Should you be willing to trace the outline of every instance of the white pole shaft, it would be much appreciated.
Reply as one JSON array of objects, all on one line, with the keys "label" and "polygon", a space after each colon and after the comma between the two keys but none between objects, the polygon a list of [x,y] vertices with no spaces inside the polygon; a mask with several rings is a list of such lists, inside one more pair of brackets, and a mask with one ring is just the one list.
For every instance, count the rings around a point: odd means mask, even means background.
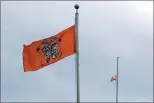
[{"label": "white pole shaft", "polygon": [[76,41],[76,85],[77,99],[77,103],[80,103],[80,93],[79,80],[79,43],[78,40],[79,42],[78,33],[78,24],[79,18],[78,20],[79,13],[78,12],[79,6],[77,5],[75,5],[76,12],[75,15],[75,27]]},{"label": "white pole shaft", "polygon": [[118,61],[119,57],[117,57],[117,72],[116,85],[116,103],[118,103]]}]

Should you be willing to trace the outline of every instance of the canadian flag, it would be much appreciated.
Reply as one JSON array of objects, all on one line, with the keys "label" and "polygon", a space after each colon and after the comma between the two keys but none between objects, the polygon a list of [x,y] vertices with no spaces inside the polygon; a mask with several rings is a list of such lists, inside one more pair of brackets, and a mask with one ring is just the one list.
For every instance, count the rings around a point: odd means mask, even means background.
[{"label": "canadian flag", "polygon": [[116,81],[116,76],[112,76],[111,79],[111,81],[109,82]]}]

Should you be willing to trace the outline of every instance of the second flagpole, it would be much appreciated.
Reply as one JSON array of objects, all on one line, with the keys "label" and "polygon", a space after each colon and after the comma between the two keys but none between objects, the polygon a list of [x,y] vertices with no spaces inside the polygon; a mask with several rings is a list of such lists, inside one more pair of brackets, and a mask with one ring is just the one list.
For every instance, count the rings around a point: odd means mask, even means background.
[{"label": "second flagpole", "polygon": [[116,103],[118,103],[118,61],[119,57],[117,57],[117,75],[116,88]]},{"label": "second flagpole", "polygon": [[77,103],[80,103],[80,94],[79,81],[79,44],[78,40],[79,42],[78,35],[78,20],[79,12],[78,14],[79,5],[75,4],[77,5],[74,6],[76,10],[75,17],[75,28],[76,42],[76,87],[77,99]]}]

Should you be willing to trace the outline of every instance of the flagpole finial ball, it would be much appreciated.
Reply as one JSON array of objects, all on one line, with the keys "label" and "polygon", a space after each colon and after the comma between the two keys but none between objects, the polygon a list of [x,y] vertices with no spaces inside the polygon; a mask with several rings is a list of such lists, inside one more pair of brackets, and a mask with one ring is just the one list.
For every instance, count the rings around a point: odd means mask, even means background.
[{"label": "flagpole finial ball", "polygon": [[79,5],[77,4],[76,3],[74,7],[76,8],[74,9],[79,9]]}]

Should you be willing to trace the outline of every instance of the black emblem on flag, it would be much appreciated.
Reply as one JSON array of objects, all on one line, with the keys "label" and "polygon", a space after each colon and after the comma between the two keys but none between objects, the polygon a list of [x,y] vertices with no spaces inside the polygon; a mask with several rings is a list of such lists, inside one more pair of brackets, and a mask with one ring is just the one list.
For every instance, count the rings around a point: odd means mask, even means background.
[{"label": "black emblem on flag", "polygon": [[42,63],[42,53],[43,55],[43,56],[45,59],[47,63],[49,63],[52,57],[52,59],[54,59],[58,57],[58,56],[62,54],[61,50],[59,45],[61,41],[61,39],[53,36],[51,37],[49,43],[47,39],[44,39],[39,45],[36,50],[38,50],[36,51],[40,54],[41,58],[41,65]]}]

